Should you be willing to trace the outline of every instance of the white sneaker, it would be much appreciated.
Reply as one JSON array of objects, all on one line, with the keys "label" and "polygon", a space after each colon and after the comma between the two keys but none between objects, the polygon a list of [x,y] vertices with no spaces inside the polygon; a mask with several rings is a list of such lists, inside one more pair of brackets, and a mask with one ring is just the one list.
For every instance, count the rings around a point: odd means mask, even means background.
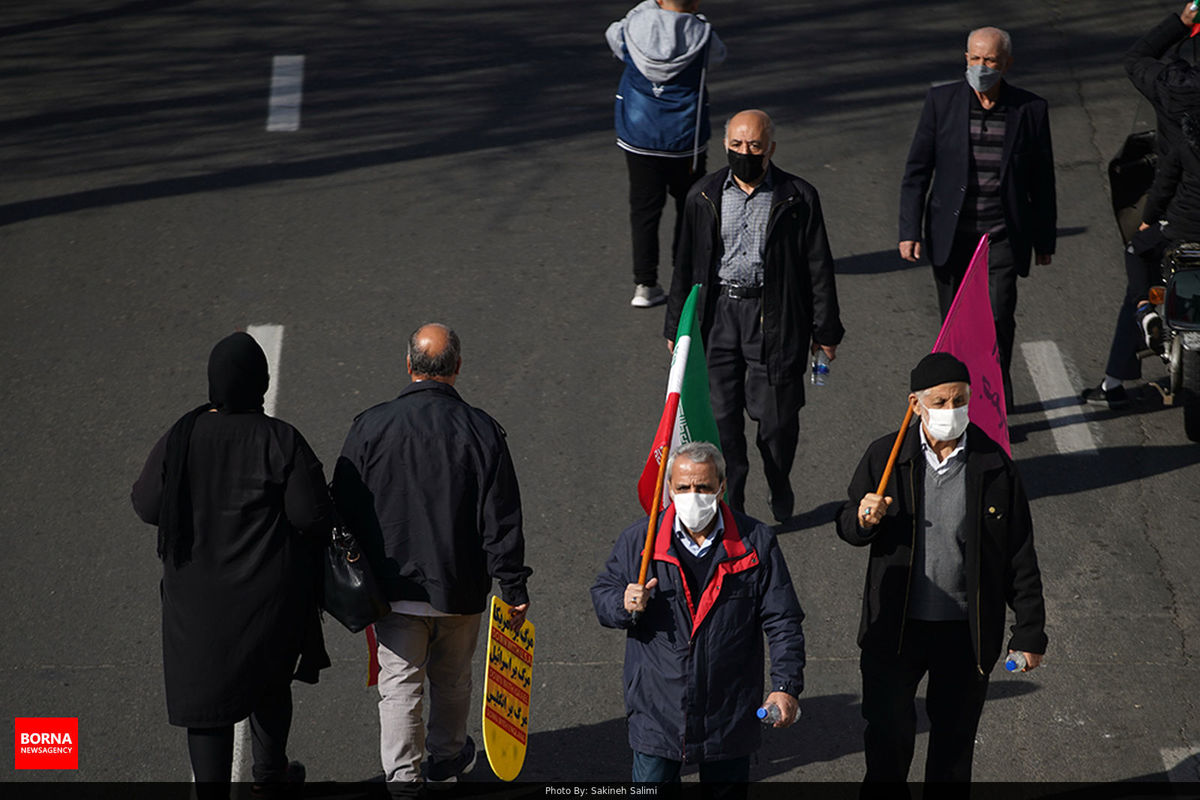
[{"label": "white sneaker", "polygon": [[641,284],[637,284],[634,295],[630,302],[632,306],[640,308],[647,308],[656,306],[665,303],[667,299],[665,292],[658,284],[651,285]]}]

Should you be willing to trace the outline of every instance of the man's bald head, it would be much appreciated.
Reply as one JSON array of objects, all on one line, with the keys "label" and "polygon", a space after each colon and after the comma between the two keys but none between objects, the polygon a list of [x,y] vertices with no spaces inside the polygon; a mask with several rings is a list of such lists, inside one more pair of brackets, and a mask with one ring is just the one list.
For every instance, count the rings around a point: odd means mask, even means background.
[{"label": "man's bald head", "polygon": [[1002,53],[1007,57],[1012,58],[1012,43],[1010,34],[1006,31],[997,27],[987,26],[973,30],[968,34],[967,49],[968,53],[972,51],[972,45],[977,42],[981,45],[991,47]]},{"label": "man's bald head", "polygon": [[427,323],[414,331],[408,339],[407,358],[408,373],[415,380],[433,380],[453,384],[461,365],[461,349],[459,337],[451,328],[439,323]]},{"label": "man's bald head", "polygon": [[750,138],[765,139],[768,144],[774,141],[775,129],[773,121],[767,113],[758,109],[749,109],[738,112],[727,120],[725,128],[725,138],[728,143],[731,131],[750,134]]}]

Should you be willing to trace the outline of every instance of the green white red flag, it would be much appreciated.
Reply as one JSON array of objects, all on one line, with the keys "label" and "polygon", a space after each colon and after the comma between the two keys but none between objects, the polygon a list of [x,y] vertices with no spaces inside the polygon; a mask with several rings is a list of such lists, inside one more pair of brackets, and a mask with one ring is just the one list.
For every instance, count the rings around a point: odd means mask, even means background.
[{"label": "green white red flag", "polygon": [[[675,340],[664,409],[645,467],[638,483],[639,500],[647,513],[651,512],[661,457],[666,457],[681,445],[693,441],[706,441],[720,447],[718,432],[711,406],[706,363],[697,315],[697,308],[700,285],[692,288],[682,310]],[[664,484],[664,500],[668,488]],[[666,444],[666,454],[661,453]]]}]

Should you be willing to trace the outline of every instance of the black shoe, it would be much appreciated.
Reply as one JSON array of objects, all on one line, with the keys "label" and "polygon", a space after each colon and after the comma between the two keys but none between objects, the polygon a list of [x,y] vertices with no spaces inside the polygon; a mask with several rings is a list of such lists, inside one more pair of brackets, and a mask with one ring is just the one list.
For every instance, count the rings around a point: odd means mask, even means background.
[{"label": "black shoe", "polygon": [[306,781],[306,769],[303,763],[293,760],[288,763],[283,779],[276,782],[256,782],[251,784],[251,795],[255,797],[270,798],[283,798],[301,795],[301,785]]},{"label": "black shoe", "polygon": [[1125,388],[1119,385],[1110,390],[1104,390],[1103,383],[1097,386],[1085,389],[1081,394],[1081,399],[1086,402],[1098,404],[1106,403],[1111,410],[1118,410],[1128,407],[1131,403],[1129,396]]},{"label": "black shoe", "polygon": [[789,488],[786,493],[778,497],[770,496],[768,499],[774,519],[780,524],[792,518],[794,507],[794,492]]},{"label": "black shoe", "polygon": [[472,738],[468,736],[463,748],[457,756],[446,760],[435,760],[431,758],[427,766],[426,779],[431,782],[441,782],[453,780],[473,767],[476,757],[476,747]]}]

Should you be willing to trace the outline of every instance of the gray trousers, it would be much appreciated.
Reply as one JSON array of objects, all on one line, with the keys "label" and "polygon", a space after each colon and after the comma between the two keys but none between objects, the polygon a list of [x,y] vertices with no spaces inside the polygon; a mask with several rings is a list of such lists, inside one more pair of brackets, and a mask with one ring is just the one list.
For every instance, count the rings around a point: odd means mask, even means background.
[{"label": "gray trousers", "polygon": [[[461,752],[466,742],[466,729],[472,686],[472,662],[481,621],[481,614],[446,617],[430,617],[393,613],[375,624],[378,643],[379,676],[380,752],[386,781],[415,782],[421,780],[420,767],[426,748],[434,760],[452,759]],[[423,696],[426,679],[430,685],[428,736],[423,721]]]}]

